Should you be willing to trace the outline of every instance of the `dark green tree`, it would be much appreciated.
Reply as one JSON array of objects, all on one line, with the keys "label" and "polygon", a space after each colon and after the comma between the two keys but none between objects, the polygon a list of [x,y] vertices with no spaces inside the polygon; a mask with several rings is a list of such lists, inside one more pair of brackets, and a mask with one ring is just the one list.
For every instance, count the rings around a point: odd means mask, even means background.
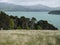
[{"label": "dark green tree", "polygon": [[0,13],[0,30],[1,28],[5,29],[9,29],[9,24],[10,18],[7,14],[2,11]]},{"label": "dark green tree", "polygon": [[37,26],[38,24],[41,28],[42,27],[43,30],[46,30],[44,29],[49,30],[59,30],[51,24],[50,25],[47,21],[41,20],[37,22]]},{"label": "dark green tree", "polygon": [[30,29],[34,29],[35,22],[37,21],[36,18],[32,17],[31,22],[30,20],[29,25]]}]

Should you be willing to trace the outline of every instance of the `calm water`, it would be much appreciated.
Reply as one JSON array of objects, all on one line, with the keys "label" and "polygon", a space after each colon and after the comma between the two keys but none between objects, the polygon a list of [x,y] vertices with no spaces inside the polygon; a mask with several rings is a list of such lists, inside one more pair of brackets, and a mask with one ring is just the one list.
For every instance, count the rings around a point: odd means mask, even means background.
[{"label": "calm water", "polygon": [[38,20],[46,20],[51,24],[52,24],[59,29],[60,29],[60,15],[56,15],[48,14],[48,12],[6,12],[7,14],[20,17],[23,16],[30,18],[34,17]]}]

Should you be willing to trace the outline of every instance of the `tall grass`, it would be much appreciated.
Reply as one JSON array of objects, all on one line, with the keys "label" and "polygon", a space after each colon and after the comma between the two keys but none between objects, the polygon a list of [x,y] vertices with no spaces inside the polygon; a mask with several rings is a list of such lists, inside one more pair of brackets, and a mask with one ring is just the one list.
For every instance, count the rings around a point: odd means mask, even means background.
[{"label": "tall grass", "polygon": [[33,30],[35,31],[30,31],[24,30],[26,31],[0,31],[0,45],[60,45],[60,32],[58,31],[39,31]]}]

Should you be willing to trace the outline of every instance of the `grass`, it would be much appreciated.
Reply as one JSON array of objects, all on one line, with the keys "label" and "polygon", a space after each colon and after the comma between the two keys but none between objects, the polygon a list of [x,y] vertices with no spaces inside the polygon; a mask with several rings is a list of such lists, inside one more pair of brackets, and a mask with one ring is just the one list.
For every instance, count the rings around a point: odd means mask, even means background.
[{"label": "grass", "polygon": [[8,31],[4,30],[6,31],[1,30],[0,33],[0,45],[60,45],[60,31],[50,31],[46,30],[48,31],[42,30],[37,30],[39,31],[33,30],[6,30]]},{"label": "grass", "polygon": [[56,37],[56,45],[60,45],[60,37]]}]

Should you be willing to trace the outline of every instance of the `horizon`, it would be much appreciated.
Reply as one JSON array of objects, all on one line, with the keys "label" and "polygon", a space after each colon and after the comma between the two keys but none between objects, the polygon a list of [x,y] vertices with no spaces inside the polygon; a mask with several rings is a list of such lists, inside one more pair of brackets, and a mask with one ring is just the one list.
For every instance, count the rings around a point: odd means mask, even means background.
[{"label": "horizon", "polygon": [[9,3],[17,5],[29,6],[34,5],[38,5],[39,4],[44,5],[50,7],[60,7],[60,0],[16,0],[18,1],[14,0],[0,0],[0,2]]}]

